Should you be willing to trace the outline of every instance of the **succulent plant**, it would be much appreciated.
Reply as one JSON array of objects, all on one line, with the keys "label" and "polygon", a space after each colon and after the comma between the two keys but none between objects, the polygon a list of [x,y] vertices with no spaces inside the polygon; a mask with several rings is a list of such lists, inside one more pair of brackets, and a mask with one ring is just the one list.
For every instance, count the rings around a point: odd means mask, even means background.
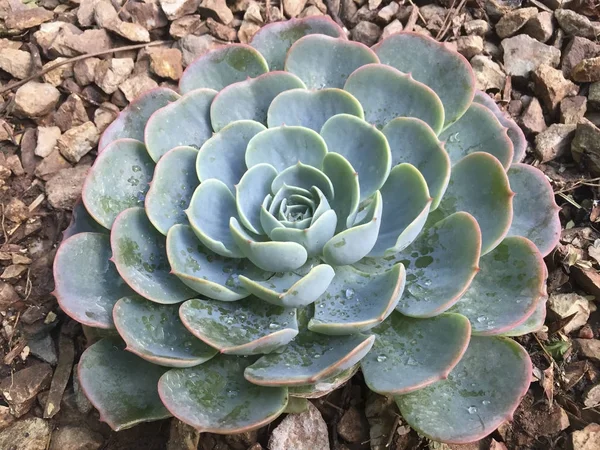
[{"label": "succulent plant", "polygon": [[370,390],[394,397],[405,420],[419,432],[437,441],[468,442],[488,434],[510,417],[530,384],[531,362],[525,350],[509,337],[525,334],[542,326],[545,312],[545,257],[555,246],[561,226],[550,186],[540,171],[522,163],[526,142],[519,129],[485,93],[475,92],[473,75],[467,60],[444,45],[412,32],[392,35],[372,48],[347,40],[341,28],[327,18],[309,18],[265,25],[249,45],[231,44],[211,50],[190,65],[180,80],[180,94],[162,87],[148,92],[130,104],[103,134],[96,159],[55,260],[56,296],[66,315],[106,335],[85,350],[77,367],[81,386],[103,420],[116,430],[172,415],[204,432],[235,433],[263,426],[287,410],[300,409],[305,398],[322,397],[361,370]]}]

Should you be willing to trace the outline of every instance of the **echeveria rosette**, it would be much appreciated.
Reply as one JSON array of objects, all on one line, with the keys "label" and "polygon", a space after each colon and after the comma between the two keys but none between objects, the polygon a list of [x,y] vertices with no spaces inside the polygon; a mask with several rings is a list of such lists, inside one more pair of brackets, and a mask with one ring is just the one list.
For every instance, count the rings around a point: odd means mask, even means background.
[{"label": "echeveria rosette", "polygon": [[263,426],[287,410],[297,410],[301,398],[316,398],[342,384],[360,368],[371,390],[395,397],[405,419],[422,434],[446,442],[469,442],[489,433],[512,414],[529,385],[531,366],[525,350],[507,337],[534,331],[543,320],[546,273],[542,258],[555,246],[560,228],[551,188],[539,170],[521,163],[525,141],[519,129],[484,93],[475,93],[472,71],[465,58],[430,39],[414,33],[397,33],[371,48],[347,40],[342,30],[328,18],[310,18],[270,24],[257,33],[251,45],[231,44],[207,53],[187,68],[177,93],[163,87],[147,92],[126,108],[102,136],[100,150],[55,261],[56,295],[63,310],[79,322],[115,334],[88,347],[78,368],[81,385],[102,416],[115,430],[172,415],[204,432],[235,433]]}]

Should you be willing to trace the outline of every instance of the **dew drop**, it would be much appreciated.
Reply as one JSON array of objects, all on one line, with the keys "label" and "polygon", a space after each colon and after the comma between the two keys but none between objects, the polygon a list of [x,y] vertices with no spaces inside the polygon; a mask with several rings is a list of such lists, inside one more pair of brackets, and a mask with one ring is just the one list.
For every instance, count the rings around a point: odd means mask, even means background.
[{"label": "dew drop", "polygon": [[353,289],[349,288],[345,290],[345,296],[348,300],[349,299],[353,298],[355,293]]},{"label": "dew drop", "polygon": [[414,366],[418,365],[417,361],[412,357],[409,357],[406,362],[407,365],[410,366]]},{"label": "dew drop", "polygon": [[319,306],[319,308],[324,308],[325,304],[324,303],[320,303]]},{"label": "dew drop", "polygon": [[380,355],[378,355],[376,359],[377,359],[378,362],[383,362],[387,360],[387,356],[382,354]]},{"label": "dew drop", "polygon": [[488,319],[484,316],[480,316],[476,318],[477,322],[482,323]]},{"label": "dew drop", "polygon": [[424,283],[425,286],[430,286],[432,284],[431,280],[426,280]]},{"label": "dew drop", "polygon": [[233,398],[237,396],[239,391],[231,389],[233,390],[227,390],[227,395],[229,398]]},{"label": "dew drop", "polygon": [[271,323],[269,326],[270,329],[277,329],[281,327],[279,325],[275,323]]},{"label": "dew drop", "polygon": [[321,355],[319,354],[315,354],[314,353],[313,358],[317,359],[321,357]]},{"label": "dew drop", "polygon": [[489,405],[491,402],[488,400],[483,400],[482,403],[484,405]]},{"label": "dew drop", "polygon": [[467,408],[468,413],[471,414],[475,414],[477,412],[477,408],[475,406],[471,406]]}]

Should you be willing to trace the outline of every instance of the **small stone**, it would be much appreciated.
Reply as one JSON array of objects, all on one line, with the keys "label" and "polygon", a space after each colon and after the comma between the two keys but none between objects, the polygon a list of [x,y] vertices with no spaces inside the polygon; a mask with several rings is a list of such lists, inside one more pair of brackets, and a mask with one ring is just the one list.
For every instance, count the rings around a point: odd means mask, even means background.
[{"label": "small stone", "polygon": [[219,39],[223,41],[235,41],[237,38],[237,33],[235,28],[225,25],[221,24],[213,19],[209,17],[206,21],[206,26],[208,27],[210,34]]},{"label": "small stone", "polygon": [[399,19],[395,19],[389,23],[383,30],[380,40],[382,40],[390,36],[403,30],[403,26]]},{"label": "small stone", "polygon": [[538,158],[543,162],[547,162],[567,154],[572,140],[575,134],[576,125],[570,124],[553,124],[545,130],[537,135],[535,139],[535,152]]},{"label": "small stone", "polygon": [[146,73],[141,73],[131,77],[123,83],[121,84],[120,89],[124,95],[126,99],[130,102],[134,100],[144,92],[158,87],[158,83],[154,80]]},{"label": "small stone", "polygon": [[552,67],[556,67],[559,63],[561,52],[557,48],[541,43],[526,35],[517,35],[517,36],[503,40],[501,44],[504,52],[504,66],[509,75],[520,77],[527,77],[542,64],[546,64]]},{"label": "small stone", "polygon": [[42,160],[38,165],[35,170],[35,175],[45,181],[49,180],[55,173],[63,169],[71,167],[67,160],[63,157],[57,149],[56,149]]},{"label": "small stone", "polygon": [[5,24],[8,29],[12,31],[22,31],[39,26],[40,25],[53,19],[55,14],[41,7],[35,7],[13,12],[6,18]]},{"label": "small stone", "polygon": [[[73,76],[73,68],[72,64],[65,64],[57,68],[48,72],[42,76],[43,80],[47,83],[51,84],[56,87],[60,85],[66,79]],[[42,67],[45,69],[50,66],[57,63],[68,60],[66,59],[68,58],[60,57],[52,61],[48,62]]]},{"label": "small stone", "polygon": [[31,338],[29,338],[27,343],[30,349],[32,355],[45,362],[52,365],[56,365],[58,360],[57,355],[56,348],[53,340],[49,334],[45,334],[41,336],[34,336]]},{"label": "small stone", "polygon": [[282,0],[283,11],[286,16],[290,18],[294,18],[300,14],[304,8],[308,0]]},{"label": "small stone", "polygon": [[577,94],[579,87],[572,82],[565,79],[561,71],[543,63],[533,73],[533,80],[535,84],[535,92],[541,99],[544,105],[550,112],[554,111],[563,98]]},{"label": "small stone", "polygon": [[583,118],[587,110],[587,98],[583,96],[574,96],[572,97],[568,97],[562,100],[560,104],[560,119],[561,123],[570,124],[576,124],[580,122]]},{"label": "small stone", "polygon": [[[43,363],[36,364],[21,370],[8,377],[4,378],[0,384],[0,391],[11,409],[11,413],[17,417],[20,417],[29,411],[35,401],[37,394],[43,390],[49,387],[52,375],[52,370],[50,365]],[[0,444],[0,448],[3,448]]]},{"label": "small stone", "polygon": [[14,416],[10,413],[10,409],[6,406],[1,406],[0,404],[0,431],[3,430],[13,423],[16,420]]},{"label": "small stone", "polygon": [[378,40],[380,36],[382,31],[376,24],[369,22],[365,21],[361,21],[352,29],[351,34],[353,40],[360,42],[368,46],[374,45]]},{"label": "small stone", "polygon": [[574,161],[578,163],[583,167],[590,171],[595,176],[600,176],[600,129],[590,122],[585,120],[575,126],[577,127],[571,146],[571,153]]},{"label": "small stone", "polygon": [[520,119],[520,124],[524,131],[529,134],[537,134],[543,132],[547,127],[543,114],[542,108],[537,98],[533,97],[525,109]]},{"label": "small stone", "polygon": [[111,94],[116,91],[119,87],[129,76],[133,70],[134,66],[134,61],[130,58],[112,58],[114,59],[100,61],[96,67],[95,82],[102,90],[108,94]]},{"label": "small stone", "polygon": [[[173,417],[170,424],[169,437],[167,444],[166,450],[197,450],[198,448],[200,437],[200,432],[191,426]],[[231,448],[228,445],[227,448]]]},{"label": "small stone", "polygon": [[8,202],[5,208],[4,215],[11,221],[16,223],[20,223],[25,221],[29,216],[29,211],[26,205],[20,200],[14,197]]},{"label": "small stone", "polygon": [[57,111],[53,113],[53,124],[59,127],[62,132],[68,131],[70,129],[81,125],[89,121],[88,115],[83,101],[79,95],[75,94],[71,94],[66,101],[61,104]]},{"label": "small stone", "polygon": [[522,8],[511,11],[504,15],[497,23],[495,28],[498,36],[503,39],[514,35],[532,18],[538,14],[538,9],[534,7],[530,7],[528,8]]},{"label": "small stone", "polygon": [[169,78],[173,80],[179,80],[182,73],[182,54],[180,50],[175,48],[163,49],[152,50],[149,52],[150,62],[150,67],[151,71],[160,77],[165,78]]},{"label": "small stone", "polygon": [[18,88],[14,97],[15,105],[15,113],[20,116],[27,118],[40,117],[52,111],[56,105],[60,97],[60,93],[53,85],[46,83],[40,83],[35,81],[31,81]]},{"label": "small stone", "polygon": [[180,39],[190,34],[201,36],[203,28],[205,28],[204,22],[202,20],[200,15],[189,15],[173,21],[170,26],[169,30],[169,34],[175,39]]},{"label": "small stone", "polygon": [[308,411],[298,414],[291,414],[285,417],[281,423],[273,430],[270,438],[268,448],[271,450],[330,450],[327,426],[321,414],[311,402],[308,402]]},{"label": "small stone", "polygon": [[368,441],[369,435],[367,428],[366,418],[364,418],[356,407],[350,407],[343,415],[337,425],[337,432],[344,440],[350,443],[358,443]]},{"label": "small stone", "polygon": [[490,25],[486,20],[478,19],[474,20],[466,21],[463,25],[466,34],[471,35],[485,36],[490,30]]},{"label": "small stone", "polygon": [[595,82],[600,81],[600,57],[585,59],[575,66],[572,71],[571,75],[572,79],[578,82]]},{"label": "small stone", "polygon": [[541,42],[547,42],[551,38],[554,33],[553,13],[546,11],[542,11],[528,21],[523,29],[523,32],[528,35]]},{"label": "small stone", "polygon": [[579,331],[578,336],[579,338],[584,339],[593,339],[594,337],[594,333],[590,325],[589,324],[585,324]]},{"label": "small stone", "polygon": [[108,102],[106,102],[101,104],[99,108],[95,110],[94,115],[94,123],[98,130],[101,134],[117,117],[120,111],[118,107]]},{"label": "small stone", "polygon": [[600,110],[600,81],[591,84],[589,88],[588,97],[588,101],[590,108],[596,110]]},{"label": "small stone", "polygon": [[75,79],[80,86],[86,86],[94,82],[96,68],[101,59],[95,58],[88,58],[77,62],[74,64],[73,69]]},{"label": "small stone", "polygon": [[[180,39],[176,45],[181,50],[183,58],[183,65],[186,67],[197,58],[210,50],[217,48],[221,45],[212,36],[208,35],[197,36],[190,34]],[[239,40],[242,40],[241,35]]]},{"label": "small stone", "polygon": [[108,50],[114,46],[111,38],[105,29],[95,29],[93,30],[86,30],[80,34],[74,34],[67,30],[63,30],[61,34],[57,37],[57,40],[60,45],[70,49],[76,54],[83,54],[100,52]]},{"label": "small stone", "polygon": [[27,271],[28,267],[27,265],[15,264],[11,264],[5,268],[3,272],[0,276],[0,278],[7,280],[16,279],[20,278],[23,274]]},{"label": "small stone", "polygon": [[559,25],[568,35],[584,37],[590,39],[595,39],[597,35],[600,35],[600,23],[596,22],[591,22],[588,18],[569,9],[557,9],[554,13],[556,19]]},{"label": "small stone", "polygon": [[[592,408],[600,405],[600,384],[592,386],[584,392],[584,405],[587,407]],[[600,446],[600,441],[599,444]]]},{"label": "small stone", "polygon": [[456,41],[457,45],[457,51],[468,59],[480,54],[483,50],[483,39],[481,36],[473,35],[463,36],[459,37]]},{"label": "small stone", "polygon": [[79,0],[79,7],[77,11],[77,19],[79,23],[82,27],[88,27],[92,26],[94,22],[94,18],[95,6],[99,0]]},{"label": "small stone", "polygon": [[80,165],[76,167],[61,170],[46,183],[46,192],[50,205],[56,209],[66,209],[71,210],[81,194],[84,181],[90,167],[89,165]]},{"label": "small stone", "polygon": [[152,30],[159,29],[168,25],[169,23],[163,11],[155,0],[147,3],[139,2],[126,2],[124,6],[126,11],[131,15],[133,22],[138,24],[148,30]]},{"label": "small stone", "polygon": [[594,339],[574,339],[573,341],[580,354],[584,357],[589,359],[596,364],[600,364],[600,340]]},{"label": "small stone", "polygon": [[149,32],[142,26],[138,24],[121,21],[116,10],[112,4],[104,0],[100,0],[95,4],[94,11],[94,17],[95,21],[99,26],[115,33],[125,38],[134,42],[150,42]]},{"label": "small stone", "polygon": [[211,17],[217,20],[226,25],[232,22],[233,18],[233,14],[227,5],[225,0],[202,0],[200,7],[200,13],[207,17]]},{"label": "small stone", "polygon": [[198,8],[200,4],[200,0],[159,0],[160,5],[167,18],[172,21],[180,18],[186,15],[195,13]]},{"label": "small stone", "polygon": [[502,90],[504,87],[506,76],[499,65],[486,56],[478,55],[472,58],[470,62],[474,72],[476,80],[476,88],[479,90],[485,91],[492,89]]},{"label": "small stone", "polygon": [[574,37],[567,45],[564,51],[561,63],[561,69],[566,77],[572,78],[571,73],[574,67],[576,66],[585,59],[594,57],[600,55],[600,45],[585,38],[581,37]]},{"label": "small stone", "polygon": [[9,48],[2,48],[0,51],[0,69],[4,70],[16,78],[23,79],[29,76],[32,68],[32,61],[30,53],[20,50]]},{"label": "small stone", "polygon": [[141,25],[136,23],[132,23],[120,21],[116,27],[113,31],[123,37],[133,42],[150,42],[150,36],[148,30]]},{"label": "small stone", "polygon": [[241,43],[248,44],[252,39],[256,33],[260,30],[261,26],[251,21],[247,20],[243,20],[238,33],[238,37]]},{"label": "small stone", "polygon": [[51,434],[51,428],[48,422],[39,418],[33,417],[16,422],[1,432],[0,433],[0,448],[8,450],[18,449],[29,450],[47,450],[50,442]]},{"label": "small stone", "polygon": [[581,430],[575,431],[571,434],[571,446],[573,450],[600,450],[600,425],[595,423],[591,423]]},{"label": "small stone", "polygon": [[254,0],[250,1],[246,10],[244,14],[244,20],[248,20],[254,22],[259,25],[265,23],[262,15],[261,6]]},{"label": "small stone", "polygon": [[25,174],[21,161],[18,155],[14,154],[13,155],[9,155],[6,159],[6,166],[11,170],[13,174],[17,176],[21,176]]},{"label": "small stone", "polygon": [[[20,298],[13,286],[7,283],[0,281],[0,310],[6,310],[9,306],[18,301],[20,301]],[[0,419],[0,425],[2,422]]]},{"label": "small stone", "polygon": [[377,14],[378,19],[382,21],[383,23],[387,24],[393,20],[399,10],[399,5],[395,2],[391,2],[380,10]]},{"label": "small stone", "polygon": [[59,150],[64,157],[70,162],[75,164],[95,146],[97,145],[99,138],[99,134],[97,129],[93,122],[89,121],[79,126],[71,129],[67,131],[58,139],[57,144]]},{"label": "small stone", "polygon": [[586,298],[575,293],[569,293],[565,294],[553,294],[549,297],[547,305],[550,312],[554,314],[556,320],[565,318],[574,314],[576,315],[573,318],[563,329],[565,334],[568,334],[579,329],[588,322],[590,311],[590,303]]},{"label": "small stone", "polygon": [[97,450],[103,445],[104,441],[103,437],[98,433],[93,432],[86,428],[75,426],[63,426],[53,431],[51,443],[49,450]]}]

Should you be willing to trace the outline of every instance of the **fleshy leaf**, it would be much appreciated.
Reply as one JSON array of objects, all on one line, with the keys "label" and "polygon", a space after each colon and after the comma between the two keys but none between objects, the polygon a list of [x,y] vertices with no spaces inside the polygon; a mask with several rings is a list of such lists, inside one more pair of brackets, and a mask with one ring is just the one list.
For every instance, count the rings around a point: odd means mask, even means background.
[{"label": "fleshy leaf", "polygon": [[507,132],[508,136],[513,144],[513,163],[518,163],[522,161],[526,153],[527,143],[526,137],[520,127],[507,114],[500,110],[497,104],[486,93],[476,90],[473,102],[483,105],[489,109],[496,117],[502,125],[508,129]]},{"label": "fleshy leaf", "polygon": [[374,247],[368,255],[373,256],[382,256],[387,253],[394,254],[404,249],[418,236],[426,222],[432,200],[429,194],[426,181],[419,171],[410,164],[404,163],[394,167],[380,191],[382,197],[383,207],[378,237]]},{"label": "fleshy leaf", "polygon": [[547,310],[546,305],[547,296],[540,300],[532,314],[521,324],[503,333],[504,336],[523,336],[523,335],[539,331],[544,325]]},{"label": "fleshy leaf", "polygon": [[156,165],[151,185],[145,200],[145,209],[149,219],[155,227],[161,234],[166,235],[168,231],[173,225],[186,222],[185,210],[189,205],[192,196],[199,183],[194,169],[198,151],[191,147],[176,147],[165,154]]},{"label": "fleshy leaf", "polygon": [[323,35],[313,34],[302,38],[292,45],[285,60],[285,70],[295,74],[304,82],[309,89],[342,88],[350,75],[358,68],[367,64],[379,63],[379,59],[373,51],[364,44]]},{"label": "fleshy leaf", "polygon": [[328,153],[323,162],[323,171],[327,176],[331,182],[336,196],[331,205],[337,216],[337,223],[336,232],[339,232],[351,226],[354,222],[358,209],[360,197],[360,188],[358,180],[358,175],[350,163],[341,155],[337,153]]},{"label": "fleshy leaf", "polygon": [[282,126],[280,127],[270,128],[258,134],[250,140],[245,156],[246,165],[249,169],[258,164],[265,163],[272,165],[279,173],[299,162],[320,169],[324,158],[327,152],[327,147],[321,136],[315,131],[299,126]]},{"label": "fleshy leaf", "polygon": [[114,221],[118,214],[130,207],[143,206],[146,194],[153,175],[155,164],[149,156],[144,145],[140,142],[132,139],[121,139],[111,143],[97,158],[89,172],[83,187],[82,198],[87,210],[96,221],[106,228],[111,229]]},{"label": "fleshy leaf", "polygon": [[91,232],[107,234],[108,230],[97,223],[87,211],[81,198],[79,198],[73,207],[71,219],[68,227],[63,231],[62,236],[63,241],[76,234],[87,232]]},{"label": "fleshy leaf", "polygon": [[254,297],[249,297],[235,302],[223,302],[215,300],[207,300],[193,299],[186,302],[181,306],[179,313],[182,321],[191,333],[209,345],[217,349],[222,353],[240,355],[253,355],[271,352],[289,343],[298,333],[295,309],[271,305]]},{"label": "fleshy leaf", "polygon": [[176,225],[169,230],[167,237],[166,248],[167,254],[173,273],[185,284],[199,293],[216,300],[227,301],[234,301],[248,296],[249,292],[241,284],[239,277],[246,276],[259,280],[267,279],[271,274],[263,271],[245,259],[239,259],[227,258],[214,253],[202,245],[198,240],[191,227],[184,225]]},{"label": "fleshy leaf", "polygon": [[184,146],[191,146],[198,149],[212,136],[212,132],[210,116],[210,106],[218,92],[211,89],[199,89],[185,95],[178,100],[156,111],[149,119],[145,128],[144,139],[148,152],[154,161],[158,161],[164,154],[175,147]]},{"label": "fleshy leaf", "polygon": [[323,214],[315,221],[305,228],[301,229],[286,227],[282,227],[276,228],[271,231],[270,236],[274,241],[291,242],[295,242],[303,246],[306,250],[309,257],[320,255],[325,245],[334,235],[337,222],[336,214],[332,209]]},{"label": "fleshy leaf", "polygon": [[513,328],[523,322],[532,314],[543,294],[545,275],[543,266],[544,262],[542,256],[533,243],[526,238],[518,237],[507,237],[496,248],[480,259],[480,270],[469,288],[452,310],[467,317],[471,321],[473,333],[481,335],[491,335],[500,334]]},{"label": "fleshy leaf", "polygon": [[412,117],[420,119],[427,123],[436,133],[440,132],[444,123],[444,110],[440,100],[434,91],[424,84],[417,81],[411,77],[389,66],[381,64],[371,64],[361,67],[352,73],[345,84],[344,89],[356,97],[363,107],[366,121],[374,125],[380,130],[392,120],[398,117]]},{"label": "fleshy leaf", "polygon": [[242,177],[240,181],[236,186],[236,206],[240,221],[250,232],[257,234],[265,234],[261,224],[260,217],[261,205],[267,195],[270,195],[271,189],[271,184],[277,175],[277,171],[272,165],[264,163],[252,166]]},{"label": "fleshy leaf", "polygon": [[245,231],[234,217],[231,217],[229,229],[232,237],[237,246],[248,259],[261,269],[272,272],[285,272],[294,270],[302,266],[306,261],[308,256],[305,248],[298,243],[292,242],[260,241],[256,239]]},{"label": "fleshy leaf", "polygon": [[234,239],[229,230],[229,219],[237,216],[237,212],[235,198],[227,186],[222,182],[216,179],[208,179],[200,184],[192,196],[189,208],[186,212],[190,223],[199,240],[209,249],[222,256],[234,258],[240,258],[244,255],[237,246]]},{"label": "fleshy leaf", "polygon": [[488,435],[502,423],[509,420],[529,387],[532,368],[530,359],[526,351],[514,341],[506,338],[473,336],[462,359],[445,380],[411,393],[396,397],[402,417],[417,431],[433,440],[449,443],[464,443],[476,441]]},{"label": "fleshy leaf", "polygon": [[459,120],[448,127],[439,135],[439,139],[445,142],[445,148],[448,153],[453,165],[469,154],[476,152],[486,152],[496,157],[507,170],[513,159],[513,145],[507,134],[507,129],[501,124],[493,113],[483,105],[473,103]]},{"label": "fleshy leaf", "polygon": [[240,120],[253,120],[266,125],[268,108],[275,97],[282,92],[292,89],[305,88],[301,80],[293,74],[285,72],[269,72],[256,78],[250,79],[229,85],[219,92],[212,104],[210,113],[213,129],[219,131],[230,123]]},{"label": "fleshy leaf", "polygon": [[430,194],[433,198],[431,210],[435,210],[438,206],[447,187],[450,177],[450,161],[449,156],[433,131],[426,123],[418,119],[405,117],[394,119],[387,124],[382,131],[386,137],[390,147],[392,160],[392,167],[402,163],[409,163],[416,167],[426,180]]},{"label": "fleshy leaf", "polygon": [[78,375],[81,386],[86,396],[100,413],[100,420],[106,422],[115,431],[123,430],[134,426],[140,423],[164,419],[171,416],[160,400],[157,389],[157,383],[167,369],[146,361],[131,353],[124,350],[124,344],[118,339],[104,338],[87,348],[82,355],[78,365]]},{"label": "fleshy leaf", "polygon": [[352,227],[337,234],[326,243],[323,249],[323,259],[328,263],[335,266],[353,264],[357,262],[367,255],[373,248],[377,239],[381,223],[382,205],[382,198],[380,192],[377,190],[372,201],[366,208],[366,213],[363,219],[361,220]]},{"label": "fleshy leaf", "polygon": [[488,153],[476,152],[465,157],[454,165],[447,190],[437,210],[431,215],[435,220],[459,211],[464,211],[473,215],[479,224],[482,234],[482,254],[486,254],[497,246],[507,234],[513,217],[513,200],[514,194],[511,190],[506,172],[498,160]]},{"label": "fleshy leaf", "polygon": [[94,327],[107,329],[113,327],[112,311],[115,303],[122,297],[134,293],[119,275],[113,264],[109,261],[112,255],[109,238],[106,234],[85,232],[73,236],[62,243],[57,252],[53,265],[53,272],[56,287],[54,293],[62,310],[71,317],[81,323]]},{"label": "fleshy leaf", "polygon": [[335,273],[332,267],[326,264],[319,264],[311,269],[307,275],[301,276],[291,272],[274,274],[270,279],[263,281],[258,281],[242,275],[239,279],[244,288],[257,297],[271,304],[286,307],[303,307],[312,303],[324,293],[334,277]]},{"label": "fleshy leaf", "polygon": [[261,54],[252,47],[242,44],[230,44],[208,52],[196,59],[187,67],[180,80],[179,87],[182,94],[201,88],[207,88],[219,91],[228,85],[261,75],[269,71],[267,63]]},{"label": "fleshy leaf", "polygon": [[245,370],[245,378],[252,383],[264,386],[298,386],[317,383],[318,381],[338,375],[352,367],[366,355],[372,347],[375,336],[369,336],[358,334],[343,336],[329,336],[304,330],[286,348],[284,352],[265,355]]},{"label": "fleshy leaf", "polygon": [[262,27],[254,36],[251,43],[252,47],[256,48],[266,59],[271,71],[283,70],[286,56],[291,46],[298,40],[306,35],[315,34],[321,34],[344,39],[346,38],[344,31],[332,20],[326,16],[313,16],[300,19],[292,19],[285,21],[277,22],[273,22]]},{"label": "fleshy leaf", "polygon": [[334,189],[332,183],[326,175],[321,171],[312,166],[297,161],[297,163],[280,172],[278,176],[273,181],[271,189],[273,193],[277,193],[284,185],[292,186],[301,188],[308,190],[315,186],[319,188],[328,199],[332,199],[334,195]]},{"label": "fleshy leaf", "polygon": [[395,311],[388,320],[371,331],[377,336],[372,350],[361,362],[361,367],[366,383],[371,390],[383,394],[404,394],[422,388],[445,378],[460,360],[467,348],[470,338],[470,323],[465,317],[458,314],[445,314],[427,319],[415,319],[404,316]]},{"label": "fleshy leaf", "polygon": [[402,294],[406,280],[404,265],[397,264],[390,270],[377,274],[369,274],[347,266],[337,267],[335,276],[326,291],[316,302],[315,313],[308,326],[311,331],[331,335],[343,335],[366,331],[380,324],[392,313]]},{"label": "fleshy leaf", "polygon": [[513,200],[513,219],[507,236],[522,236],[527,238],[535,244],[545,258],[556,246],[560,236],[561,226],[558,214],[559,208],[555,203],[553,190],[545,175],[540,170],[526,164],[517,163],[512,165],[508,171],[508,176],[511,188],[516,194]]},{"label": "fleshy leaf", "polygon": [[276,97],[271,104],[268,111],[267,121],[270,128],[284,125],[291,126],[301,126],[319,132],[328,119],[338,114],[349,114],[362,119],[364,115],[361,105],[351,94],[341,89],[330,88],[311,91],[304,89],[296,89],[283,92]]},{"label": "fleshy leaf", "polygon": [[144,141],[144,132],[147,121],[154,112],[170,103],[179,99],[180,97],[177,93],[167,88],[156,88],[146,92],[132,102],[119,115],[106,129],[101,136],[98,146],[98,152],[101,152],[112,142],[119,139],[129,138]]},{"label": "fleshy leaf", "polygon": [[360,201],[367,199],[382,187],[390,172],[392,162],[390,148],[384,134],[360,118],[346,114],[341,114],[333,117],[327,121],[320,132],[327,145],[328,151],[341,154],[352,166],[358,174],[358,179],[360,190]]},{"label": "fleshy leaf", "polygon": [[252,360],[231,356],[219,355],[206,363],[192,368],[170,370],[162,376],[158,384],[158,391],[164,404],[175,417],[203,432],[226,434],[243,433],[263,426],[271,422],[284,411],[288,400],[287,389],[255,386],[244,379],[244,370]]},{"label": "fleshy leaf", "polygon": [[152,363],[169,367],[193,367],[208,360],[217,354],[217,350],[208,346],[203,342],[197,339],[184,327],[179,318],[178,305],[160,305],[149,301],[139,296],[133,296],[120,299],[115,306],[113,314],[116,327],[120,335],[127,345],[125,349]]},{"label": "fleshy leaf", "polygon": [[165,304],[177,303],[195,296],[194,292],[188,288],[171,273],[165,247],[165,237],[156,230],[148,219],[142,208],[130,208],[121,213],[115,221],[110,239],[114,262],[119,273],[131,288],[143,297],[155,302]]},{"label": "fleshy leaf", "polygon": [[417,80],[433,89],[440,99],[446,113],[444,126],[451,124],[461,117],[470,105],[473,99],[475,90],[475,78],[469,62],[461,55],[455,51],[450,50],[443,44],[420,34],[407,32],[392,35],[373,47],[373,49],[380,59],[381,63],[389,65],[405,73],[409,73]]},{"label": "fleshy leaf", "polygon": [[338,374],[328,378],[323,379],[314,384],[310,384],[297,386],[291,386],[288,388],[290,396],[294,396],[291,398],[308,398],[312,399],[316,398],[320,398],[330,393],[352,378],[358,370],[359,366],[358,364]]}]

